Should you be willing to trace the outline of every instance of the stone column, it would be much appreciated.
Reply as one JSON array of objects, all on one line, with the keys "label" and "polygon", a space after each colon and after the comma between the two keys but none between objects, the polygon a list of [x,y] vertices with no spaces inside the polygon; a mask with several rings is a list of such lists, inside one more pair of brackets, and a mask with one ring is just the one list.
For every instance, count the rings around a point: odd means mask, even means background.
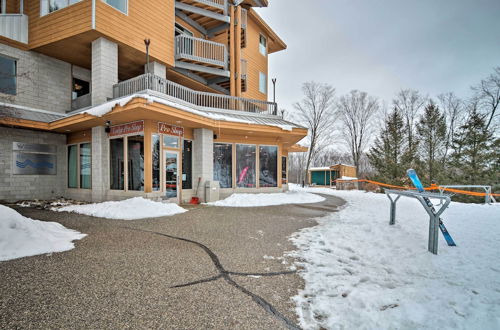
[{"label": "stone column", "polygon": [[205,191],[204,186],[207,181],[213,181],[213,132],[212,130],[201,128],[203,129],[194,129],[193,150],[193,183],[196,187],[198,180],[200,176],[201,178],[200,186],[198,195],[202,201],[205,201]]},{"label": "stone column", "polygon": [[106,200],[106,194],[109,189],[109,145],[107,133],[105,133],[105,127],[102,126],[92,127],[92,202],[100,202]]},{"label": "stone column", "polygon": [[[150,62],[149,65],[149,73],[153,74],[164,79],[166,79],[166,72],[167,70],[165,65],[155,61],[156,62]],[[144,69],[145,73],[148,72],[147,67],[147,65],[144,65]]]},{"label": "stone column", "polygon": [[91,89],[92,97],[92,106],[101,104],[113,98],[113,85],[118,83],[118,44],[101,37],[92,42],[92,60],[91,67],[92,75],[91,73],[92,83]]}]

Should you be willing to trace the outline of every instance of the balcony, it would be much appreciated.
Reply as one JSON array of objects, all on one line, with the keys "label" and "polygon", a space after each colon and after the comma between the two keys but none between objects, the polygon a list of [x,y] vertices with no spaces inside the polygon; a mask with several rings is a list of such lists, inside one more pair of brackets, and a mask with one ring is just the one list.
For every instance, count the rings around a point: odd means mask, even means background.
[{"label": "balcony", "polygon": [[204,35],[208,36],[228,28],[230,22],[229,11],[229,5],[228,0],[175,0],[175,14],[177,16],[190,24]]},{"label": "balcony", "polygon": [[91,93],[89,93],[84,95],[83,95],[72,100],[71,108],[72,112],[74,110],[85,108],[91,106],[92,96],[91,98]]},{"label": "balcony", "polygon": [[117,98],[142,92],[156,92],[161,97],[180,104],[186,105],[196,110],[225,112],[223,111],[237,111],[267,116],[277,116],[277,103],[231,96],[226,95],[195,91],[184,86],[151,74],[143,74],[143,75],[121,82],[113,86],[113,97]]},{"label": "balcony", "polygon": [[0,35],[7,38],[23,43],[28,44],[28,16],[21,14],[0,14]]},{"label": "balcony", "polygon": [[207,40],[194,37],[182,34],[175,37],[175,53],[176,67],[177,67],[205,74],[200,76],[208,76],[213,75],[229,77],[228,64],[228,53],[226,45]]}]

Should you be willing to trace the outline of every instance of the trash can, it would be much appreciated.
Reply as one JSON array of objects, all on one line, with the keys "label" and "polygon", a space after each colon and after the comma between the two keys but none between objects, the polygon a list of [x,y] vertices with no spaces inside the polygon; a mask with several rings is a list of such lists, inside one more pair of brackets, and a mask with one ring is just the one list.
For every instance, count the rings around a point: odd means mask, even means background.
[{"label": "trash can", "polygon": [[206,181],[205,186],[205,202],[213,202],[219,200],[219,196],[220,186],[218,181]]}]

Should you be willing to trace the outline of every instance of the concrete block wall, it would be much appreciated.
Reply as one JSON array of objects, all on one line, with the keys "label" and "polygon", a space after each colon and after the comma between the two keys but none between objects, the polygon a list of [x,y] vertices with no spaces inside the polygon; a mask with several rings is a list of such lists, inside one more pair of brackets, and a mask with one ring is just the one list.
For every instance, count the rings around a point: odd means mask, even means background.
[{"label": "concrete block wall", "polygon": [[[165,65],[158,62],[150,62],[149,65],[149,70],[148,72],[160,77],[166,79],[166,72],[167,70]],[[144,65],[145,71],[146,73],[147,71],[148,65]]]},{"label": "concrete block wall", "polygon": [[92,105],[97,105],[105,102],[113,97],[113,91],[112,89],[114,84],[118,83],[118,46],[119,45],[102,37],[92,41],[92,74],[91,72],[92,80]]},{"label": "concrete block wall", "polygon": [[[35,131],[24,129],[19,129],[4,127],[0,127],[0,200],[8,202],[15,202],[20,200],[43,199],[49,199],[63,196],[67,182],[66,175],[66,136],[62,134]],[[18,142],[42,144],[49,144],[57,146],[57,175],[13,175],[12,168],[13,142]]]},{"label": "concrete block wall", "polygon": [[92,127],[92,201],[97,202],[103,201],[106,199],[106,195],[109,190],[109,172],[110,174],[109,165],[109,143],[107,134],[103,126]]},{"label": "concrete block wall", "polygon": [[202,201],[205,201],[205,193],[204,189],[206,181],[213,181],[213,131],[205,128],[192,130],[194,134],[193,145],[193,163],[192,167],[193,187],[197,184],[199,176],[201,179],[199,196]]},{"label": "concrete block wall", "polygon": [[72,74],[71,64],[44,55],[33,51],[25,51],[2,44],[0,44],[0,55],[12,58],[17,60],[17,95],[13,96],[0,93],[0,102],[3,102],[56,112],[65,113],[71,109]]}]

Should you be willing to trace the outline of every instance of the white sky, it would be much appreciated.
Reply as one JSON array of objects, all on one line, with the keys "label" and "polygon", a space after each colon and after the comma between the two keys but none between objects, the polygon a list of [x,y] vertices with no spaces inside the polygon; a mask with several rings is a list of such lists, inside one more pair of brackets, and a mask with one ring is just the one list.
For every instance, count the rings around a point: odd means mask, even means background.
[{"label": "white sky", "polygon": [[395,93],[402,88],[414,88],[432,97],[444,92],[453,91],[460,97],[470,96],[470,87],[492,72],[493,66],[500,66],[500,0],[274,0],[270,0],[269,8],[258,9],[259,13],[288,45],[287,50],[270,55],[269,88],[269,100],[273,98],[271,78],[277,77],[276,97],[280,107],[290,111],[294,102],[299,101],[302,95],[300,88],[303,82],[312,80],[328,83],[335,87],[339,96],[353,89],[359,89],[390,103]]}]

